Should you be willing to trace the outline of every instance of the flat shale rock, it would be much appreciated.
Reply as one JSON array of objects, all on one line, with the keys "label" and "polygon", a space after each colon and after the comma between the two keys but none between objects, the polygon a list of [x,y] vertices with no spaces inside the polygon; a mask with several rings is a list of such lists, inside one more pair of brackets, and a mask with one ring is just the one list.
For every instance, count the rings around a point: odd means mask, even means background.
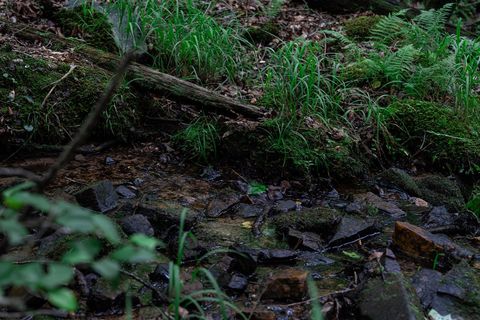
[{"label": "flat shale rock", "polygon": [[414,258],[425,260],[429,263],[433,262],[436,256],[441,253],[447,254],[456,258],[468,258],[473,255],[473,254],[457,245],[446,236],[439,234],[433,234],[419,227],[406,222],[396,221],[393,236],[392,236],[394,245],[404,253]]},{"label": "flat shale rock", "polygon": [[281,270],[272,275],[266,284],[266,288],[261,298],[264,300],[270,299],[278,301],[300,301],[307,294],[307,283],[308,271],[292,268],[289,269]]},{"label": "flat shale rock", "polygon": [[136,233],[140,233],[149,236],[154,236],[154,230],[148,219],[144,215],[136,215],[128,216],[121,219],[120,224],[123,230],[127,235],[131,235]]},{"label": "flat shale rock", "polygon": [[400,219],[406,217],[406,213],[398,207],[395,203],[384,200],[378,196],[371,192],[367,192],[369,193],[359,194],[355,195],[354,198],[356,201],[362,203],[366,206],[371,206],[389,215],[394,219]]},{"label": "flat shale rock", "polygon": [[77,201],[81,206],[100,212],[104,213],[109,211],[117,207],[118,196],[113,186],[112,182],[105,180],[91,185],[78,192],[75,196]]},{"label": "flat shale rock", "polygon": [[377,231],[373,223],[360,219],[344,216],[338,226],[335,234],[329,242],[328,246],[332,247],[341,245],[362,237],[373,233]]},{"label": "flat shale rock", "polygon": [[361,314],[366,318],[372,320],[423,320],[424,318],[421,312],[415,292],[406,286],[406,282],[400,274],[392,273],[385,273],[385,281],[380,278],[375,278],[369,279],[365,287],[360,293],[360,302],[359,306]]},{"label": "flat shale rock", "polygon": [[463,261],[455,266],[443,276],[440,272],[428,269],[422,269],[412,278],[412,283],[416,291],[425,310],[429,310],[433,309],[442,316],[446,317],[449,316],[453,319],[458,319],[471,320],[480,319],[480,279],[477,271],[470,267],[467,262]]}]

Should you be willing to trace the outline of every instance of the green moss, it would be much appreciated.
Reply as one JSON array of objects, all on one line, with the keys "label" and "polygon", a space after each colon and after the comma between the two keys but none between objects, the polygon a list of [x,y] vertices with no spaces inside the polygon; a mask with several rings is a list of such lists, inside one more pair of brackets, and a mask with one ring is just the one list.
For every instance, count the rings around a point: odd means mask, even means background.
[{"label": "green moss", "polygon": [[[69,75],[62,79],[69,71],[70,66],[66,63],[44,59],[0,49],[0,68],[3,72],[0,76],[0,115],[6,120],[6,124],[14,138],[27,138],[34,142],[51,143],[64,143],[70,139],[100,96],[110,80],[110,75],[101,69],[88,66],[77,66]],[[137,114],[134,97],[127,87],[123,86],[116,94],[112,102],[108,107],[94,131],[93,135],[99,137],[127,137],[131,127],[137,123]],[[45,99],[53,87],[53,92]]]},{"label": "green moss", "polygon": [[381,18],[380,16],[361,16],[345,21],[344,26],[345,33],[351,38],[359,40],[363,40],[367,38],[370,34],[370,30],[378,23]]},{"label": "green moss", "polygon": [[264,24],[259,26],[253,26],[248,28],[245,33],[244,37],[253,43],[257,43],[266,44],[270,43],[278,34],[280,30],[279,25],[273,21],[269,21]]},{"label": "green moss", "polygon": [[79,37],[85,40],[89,44],[96,48],[108,51],[115,52],[117,49],[112,32],[112,27],[105,15],[93,9],[87,7],[79,6],[72,9],[63,9],[56,13],[53,18],[61,27],[66,36]]},{"label": "green moss", "polygon": [[299,231],[314,232],[321,234],[324,233],[330,233],[332,226],[336,223],[336,218],[340,217],[340,213],[333,209],[325,208],[321,208],[308,209],[301,212],[292,212],[281,214],[275,217],[272,222],[273,226],[275,226],[276,230],[282,233],[286,233],[290,227],[291,228]]},{"label": "green moss", "polygon": [[437,165],[440,169],[464,173],[473,173],[478,172],[480,168],[476,164],[480,158],[480,120],[474,116],[467,117],[459,110],[455,110],[448,106],[423,101],[411,100],[397,101],[389,106],[396,120],[390,122],[389,130],[400,146],[395,149],[401,153],[413,154],[424,157],[429,163]]},{"label": "green moss", "polygon": [[438,175],[429,175],[416,179],[422,196],[425,200],[434,205],[444,205],[451,211],[465,210],[465,202],[459,186],[453,181],[445,177]]},{"label": "green moss", "polygon": [[400,188],[408,193],[413,196],[420,196],[420,190],[417,184],[413,178],[403,170],[396,168],[390,168],[380,174],[380,178],[388,183],[390,183]]}]

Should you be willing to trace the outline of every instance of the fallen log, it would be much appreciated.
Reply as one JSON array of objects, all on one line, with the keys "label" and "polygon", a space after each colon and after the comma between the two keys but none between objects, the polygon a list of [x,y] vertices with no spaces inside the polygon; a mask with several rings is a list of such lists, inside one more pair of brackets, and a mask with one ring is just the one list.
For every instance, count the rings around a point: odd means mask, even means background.
[{"label": "fallen log", "polygon": [[[127,78],[133,80],[136,85],[142,87],[176,97],[180,99],[189,101],[195,104],[221,113],[242,115],[246,117],[255,119],[263,117],[266,112],[261,108],[248,104],[243,103],[210,90],[188,81],[166,74],[137,62],[132,62],[128,69]],[[49,32],[41,31],[24,24],[11,22],[4,19],[0,19],[0,33],[5,34],[10,34],[20,39],[31,41],[36,41],[65,49],[69,49],[87,59],[92,63],[108,71],[113,72],[120,61],[120,57],[114,54],[96,49],[80,41],[68,38],[64,38]]]}]

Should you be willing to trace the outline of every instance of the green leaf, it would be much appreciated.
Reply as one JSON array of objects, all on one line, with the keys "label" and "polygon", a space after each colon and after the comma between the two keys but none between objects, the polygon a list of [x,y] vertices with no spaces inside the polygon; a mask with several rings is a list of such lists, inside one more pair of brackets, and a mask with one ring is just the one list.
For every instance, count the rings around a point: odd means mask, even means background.
[{"label": "green leaf", "polygon": [[2,192],[4,198],[8,198],[12,196],[15,193],[20,191],[24,191],[32,188],[37,184],[33,183],[35,182],[27,181],[10,188]]},{"label": "green leaf", "polygon": [[144,235],[145,234],[135,234],[130,237],[130,241],[135,244],[139,246],[152,251],[156,249],[161,243],[158,239]]},{"label": "green leaf", "polygon": [[252,195],[256,195],[264,193],[267,191],[267,186],[263,184],[254,181],[249,184],[249,189],[248,194]]},{"label": "green leaf", "polygon": [[117,277],[119,273],[120,269],[120,266],[116,261],[106,258],[102,259],[97,262],[93,263],[93,269],[106,279],[113,279]]},{"label": "green leaf", "polygon": [[31,206],[36,209],[43,212],[47,212],[51,210],[52,205],[50,201],[46,197],[39,195],[27,192],[20,191],[12,194],[8,197],[5,198],[4,203],[7,207],[18,210],[20,208],[22,208],[27,205]]},{"label": "green leaf", "polygon": [[10,262],[9,262],[4,261],[0,262],[0,286],[3,286],[11,283],[15,274],[15,266]]},{"label": "green leaf", "polygon": [[40,280],[42,279],[45,274],[41,264],[36,262],[32,262],[34,263],[29,263],[21,265],[16,266],[15,271],[14,270],[15,275],[12,280],[12,284],[19,286],[26,286],[33,289],[37,289],[39,285]]},{"label": "green leaf", "polygon": [[21,244],[24,238],[28,233],[27,229],[20,223],[15,219],[17,218],[12,218],[14,219],[0,220],[0,232],[4,234],[8,237],[10,244],[15,245]]},{"label": "green leaf", "polygon": [[351,251],[342,251],[343,254],[348,257],[355,260],[359,260],[362,259],[362,256],[355,252]]},{"label": "green leaf", "polygon": [[118,261],[125,262],[133,263],[150,262],[155,260],[156,258],[155,254],[148,250],[130,245],[126,245],[114,251],[111,255],[112,258]]},{"label": "green leaf", "polygon": [[107,217],[103,215],[95,214],[92,219],[94,224],[99,230],[100,235],[104,236],[107,240],[113,244],[116,244],[120,242],[120,236],[118,232],[118,230],[115,224]]},{"label": "green leaf", "polygon": [[76,297],[74,293],[69,289],[65,288],[61,288],[48,292],[47,295],[48,301],[54,306],[66,311],[72,312],[76,310],[78,305]]},{"label": "green leaf", "polygon": [[45,276],[40,279],[40,285],[44,288],[50,290],[56,288],[60,286],[67,285],[69,284],[73,277],[73,269],[71,266],[65,265],[58,263],[53,263],[48,265],[48,272]]},{"label": "green leaf", "polygon": [[81,263],[87,263],[91,262],[100,251],[101,249],[101,243],[96,239],[85,239],[75,243],[70,251],[67,252],[63,257],[62,261],[66,263],[74,265]]},{"label": "green leaf", "polygon": [[480,196],[476,195],[478,196],[474,196],[467,204],[467,209],[471,210],[477,217],[480,217]]}]

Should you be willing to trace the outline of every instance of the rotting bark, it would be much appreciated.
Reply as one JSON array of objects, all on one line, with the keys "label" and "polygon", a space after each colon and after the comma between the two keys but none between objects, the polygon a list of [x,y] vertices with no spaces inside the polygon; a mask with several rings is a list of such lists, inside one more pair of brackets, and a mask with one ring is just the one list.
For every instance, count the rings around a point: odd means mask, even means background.
[{"label": "rotting bark", "polygon": [[[263,117],[266,112],[262,109],[252,105],[243,103],[217,93],[195,84],[161,72],[149,67],[133,61],[129,67],[127,78],[134,80],[134,84],[142,88],[161,92],[165,94],[173,96],[180,99],[189,101],[206,108],[214,110],[217,112],[231,115],[238,114],[248,118],[255,119]],[[52,33],[40,31],[21,23],[13,23],[0,18],[0,32],[3,34],[10,34],[20,39],[50,44],[52,46],[64,49],[70,49],[74,52],[86,58],[92,63],[108,71],[113,72],[120,62],[120,57],[113,54],[96,49],[79,41],[60,37]]]}]

